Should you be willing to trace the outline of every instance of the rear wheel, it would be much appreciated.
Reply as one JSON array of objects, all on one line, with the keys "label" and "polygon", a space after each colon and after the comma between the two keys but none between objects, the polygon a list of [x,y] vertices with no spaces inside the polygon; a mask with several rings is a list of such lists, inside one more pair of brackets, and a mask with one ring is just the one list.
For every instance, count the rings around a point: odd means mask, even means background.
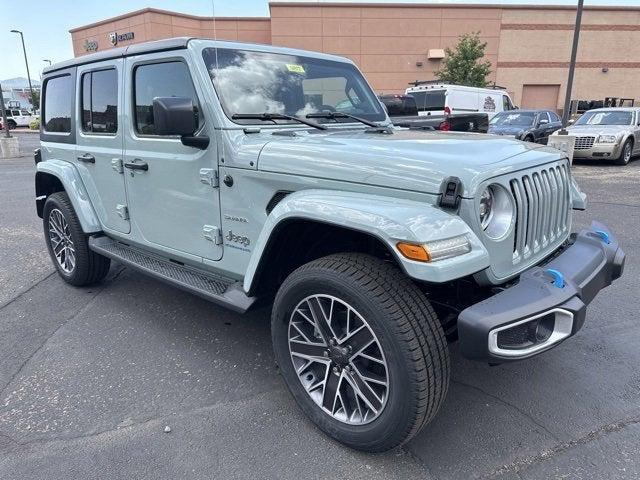
[{"label": "rear wheel", "polygon": [[88,240],[82,229],[76,214],[66,192],[57,192],[48,197],[45,203],[43,211],[43,223],[47,247],[53,262],[59,274],[67,283],[77,286],[92,284],[100,281],[108,274],[111,260],[92,251],[88,248]]},{"label": "rear wheel", "polygon": [[15,129],[17,125],[15,121],[13,120],[8,120],[7,123],[9,130],[14,129]]},{"label": "rear wheel", "polygon": [[621,165],[623,166],[628,164],[631,159],[632,155],[633,147],[633,143],[629,138],[624,144],[621,151],[619,157],[615,161],[616,165]]},{"label": "rear wheel", "polygon": [[276,297],[272,317],[272,336],[275,354],[283,378],[300,407],[318,427],[334,438],[353,448],[374,452],[387,450],[406,442],[434,417],[446,395],[449,379],[449,355],[442,327],[423,293],[393,265],[370,256],[358,254],[339,254],[322,258],[300,267],[285,280]]}]

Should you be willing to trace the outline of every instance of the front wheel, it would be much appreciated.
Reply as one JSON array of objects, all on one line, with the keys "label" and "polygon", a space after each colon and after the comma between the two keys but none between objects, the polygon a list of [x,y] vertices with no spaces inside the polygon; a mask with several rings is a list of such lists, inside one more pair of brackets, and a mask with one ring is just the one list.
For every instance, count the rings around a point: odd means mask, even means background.
[{"label": "front wheel", "polygon": [[624,144],[621,151],[619,157],[615,161],[616,165],[621,165],[623,166],[628,164],[631,159],[632,155],[633,148],[633,144],[631,140],[627,140]]},{"label": "front wheel", "polygon": [[446,395],[449,381],[449,356],[444,333],[435,313],[423,294],[396,266],[366,255],[356,254],[339,254],[322,258],[300,267],[285,280],[275,299],[272,316],[272,336],[276,359],[285,382],[302,410],[324,432],[350,447],[371,452],[385,451],[406,442],[434,417]]}]

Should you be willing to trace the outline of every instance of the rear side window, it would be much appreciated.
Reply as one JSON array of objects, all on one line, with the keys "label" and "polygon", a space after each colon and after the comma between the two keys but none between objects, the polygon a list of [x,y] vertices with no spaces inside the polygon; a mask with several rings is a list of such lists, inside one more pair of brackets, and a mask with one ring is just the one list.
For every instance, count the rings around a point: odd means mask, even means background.
[{"label": "rear side window", "polygon": [[134,119],[137,132],[146,135],[155,135],[155,129],[153,111],[153,99],[157,97],[170,97],[175,96],[192,98],[194,105],[198,106],[198,101],[189,72],[187,65],[179,60],[171,62],[142,65],[135,68],[134,73],[135,105]]},{"label": "rear side window", "polygon": [[444,110],[446,101],[445,90],[433,90],[435,91],[417,92],[411,92],[407,94],[414,98],[418,111],[433,111]]},{"label": "rear side window", "polygon": [[118,98],[118,77],[116,69],[110,69],[90,72],[83,74],[82,79],[82,98],[81,102],[82,106],[82,131],[92,133],[99,133],[116,134],[118,126],[118,114],[117,110]]},{"label": "rear side window", "polygon": [[550,116],[551,120],[551,122],[560,122],[560,118],[559,117],[556,113],[552,112],[548,112]]},{"label": "rear side window", "polygon": [[48,79],[45,84],[44,91],[43,115],[44,121],[44,130],[47,132],[62,133],[71,133],[71,118],[73,98],[73,83],[70,75],[65,75]]}]

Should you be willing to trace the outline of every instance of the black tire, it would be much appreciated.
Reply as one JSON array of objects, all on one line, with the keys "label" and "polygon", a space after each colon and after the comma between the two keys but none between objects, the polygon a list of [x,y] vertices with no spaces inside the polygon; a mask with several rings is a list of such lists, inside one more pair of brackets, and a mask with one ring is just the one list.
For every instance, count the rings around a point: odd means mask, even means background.
[{"label": "black tire", "polygon": [[621,150],[620,155],[613,161],[617,165],[624,166],[628,164],[631,158],[633,149],[633,143],[631,139],[627,139],[624,144]]},{"label": "black tire", "polygon": [[10,130],[15,129],[17,126],[16,122],[12,120],[8,120],[7,123],[9,131]]},{"label": "black tire", "polygon": [[[46,244],[53,263],[61,277],[68,283],[75,286],[83,286],[100,282],[107,274],[110,267],[110,259],[96,253],[88,248],[88,236],[84,233],[70,200],[65,192],[58,192],[49,196],[45,203],[43,211],[43,225]],[[55,256],[49,231],[51,214],[55,210],[61,212],[68,226],[69,237],[73,243],[73,247],[75,251],[75,265],[68,272],[62,267]]]},{"label": "black tire", "polygon": [[[450,365],[448,349],[443,330],[433,309],[422,292],[395,265],[367,255],[346,253],[331,255],[305,264],[288,276],[277,293],[272,312],[272,337],[276,360],[286,384],[304,413],[325,433],[352,448],[372,452],[386,451],[405,443],[435,416],[448,392]],[[304,388],[295,370],[289,348],[289,321],[293,311],[303,299],[316,294],[331,295],[354,306],[375,333],[388,364],[389,386],[386,404],[377,417],[369,423],[358,425],[348,424],[336,419],[317,405]]]},{"label": "black tire", "polygon": [[523,141],[528,142],[534,143],[534,138],[532,136],[528,135],[523,139]]}]

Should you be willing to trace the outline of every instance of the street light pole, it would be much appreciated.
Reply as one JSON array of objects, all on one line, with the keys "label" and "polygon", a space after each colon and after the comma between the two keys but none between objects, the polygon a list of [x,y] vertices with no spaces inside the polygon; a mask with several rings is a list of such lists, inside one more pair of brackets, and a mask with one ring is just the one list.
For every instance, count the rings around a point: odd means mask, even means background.
[{"label": "street light pole", "polygon": [[567,133],[566,127],[569,119],[571,97],[575,68],[578,45],[583,7],[584,0],[578,0],[577,12],[573,40],[572,48],[566,91],[563,113],[562,120],[562,129],[557,133],[566,135]]},{"label": "street light pole", "polygon": [[22,32],[18,30],[11,30],[11,33],[16,33],[20,35],[21,39],[26,68],[31,98],[32,110],[40,107],[35,105],[35,99],[32,86],[30,75],[28,62],[26,50],[24,41],[24,37]]}]

